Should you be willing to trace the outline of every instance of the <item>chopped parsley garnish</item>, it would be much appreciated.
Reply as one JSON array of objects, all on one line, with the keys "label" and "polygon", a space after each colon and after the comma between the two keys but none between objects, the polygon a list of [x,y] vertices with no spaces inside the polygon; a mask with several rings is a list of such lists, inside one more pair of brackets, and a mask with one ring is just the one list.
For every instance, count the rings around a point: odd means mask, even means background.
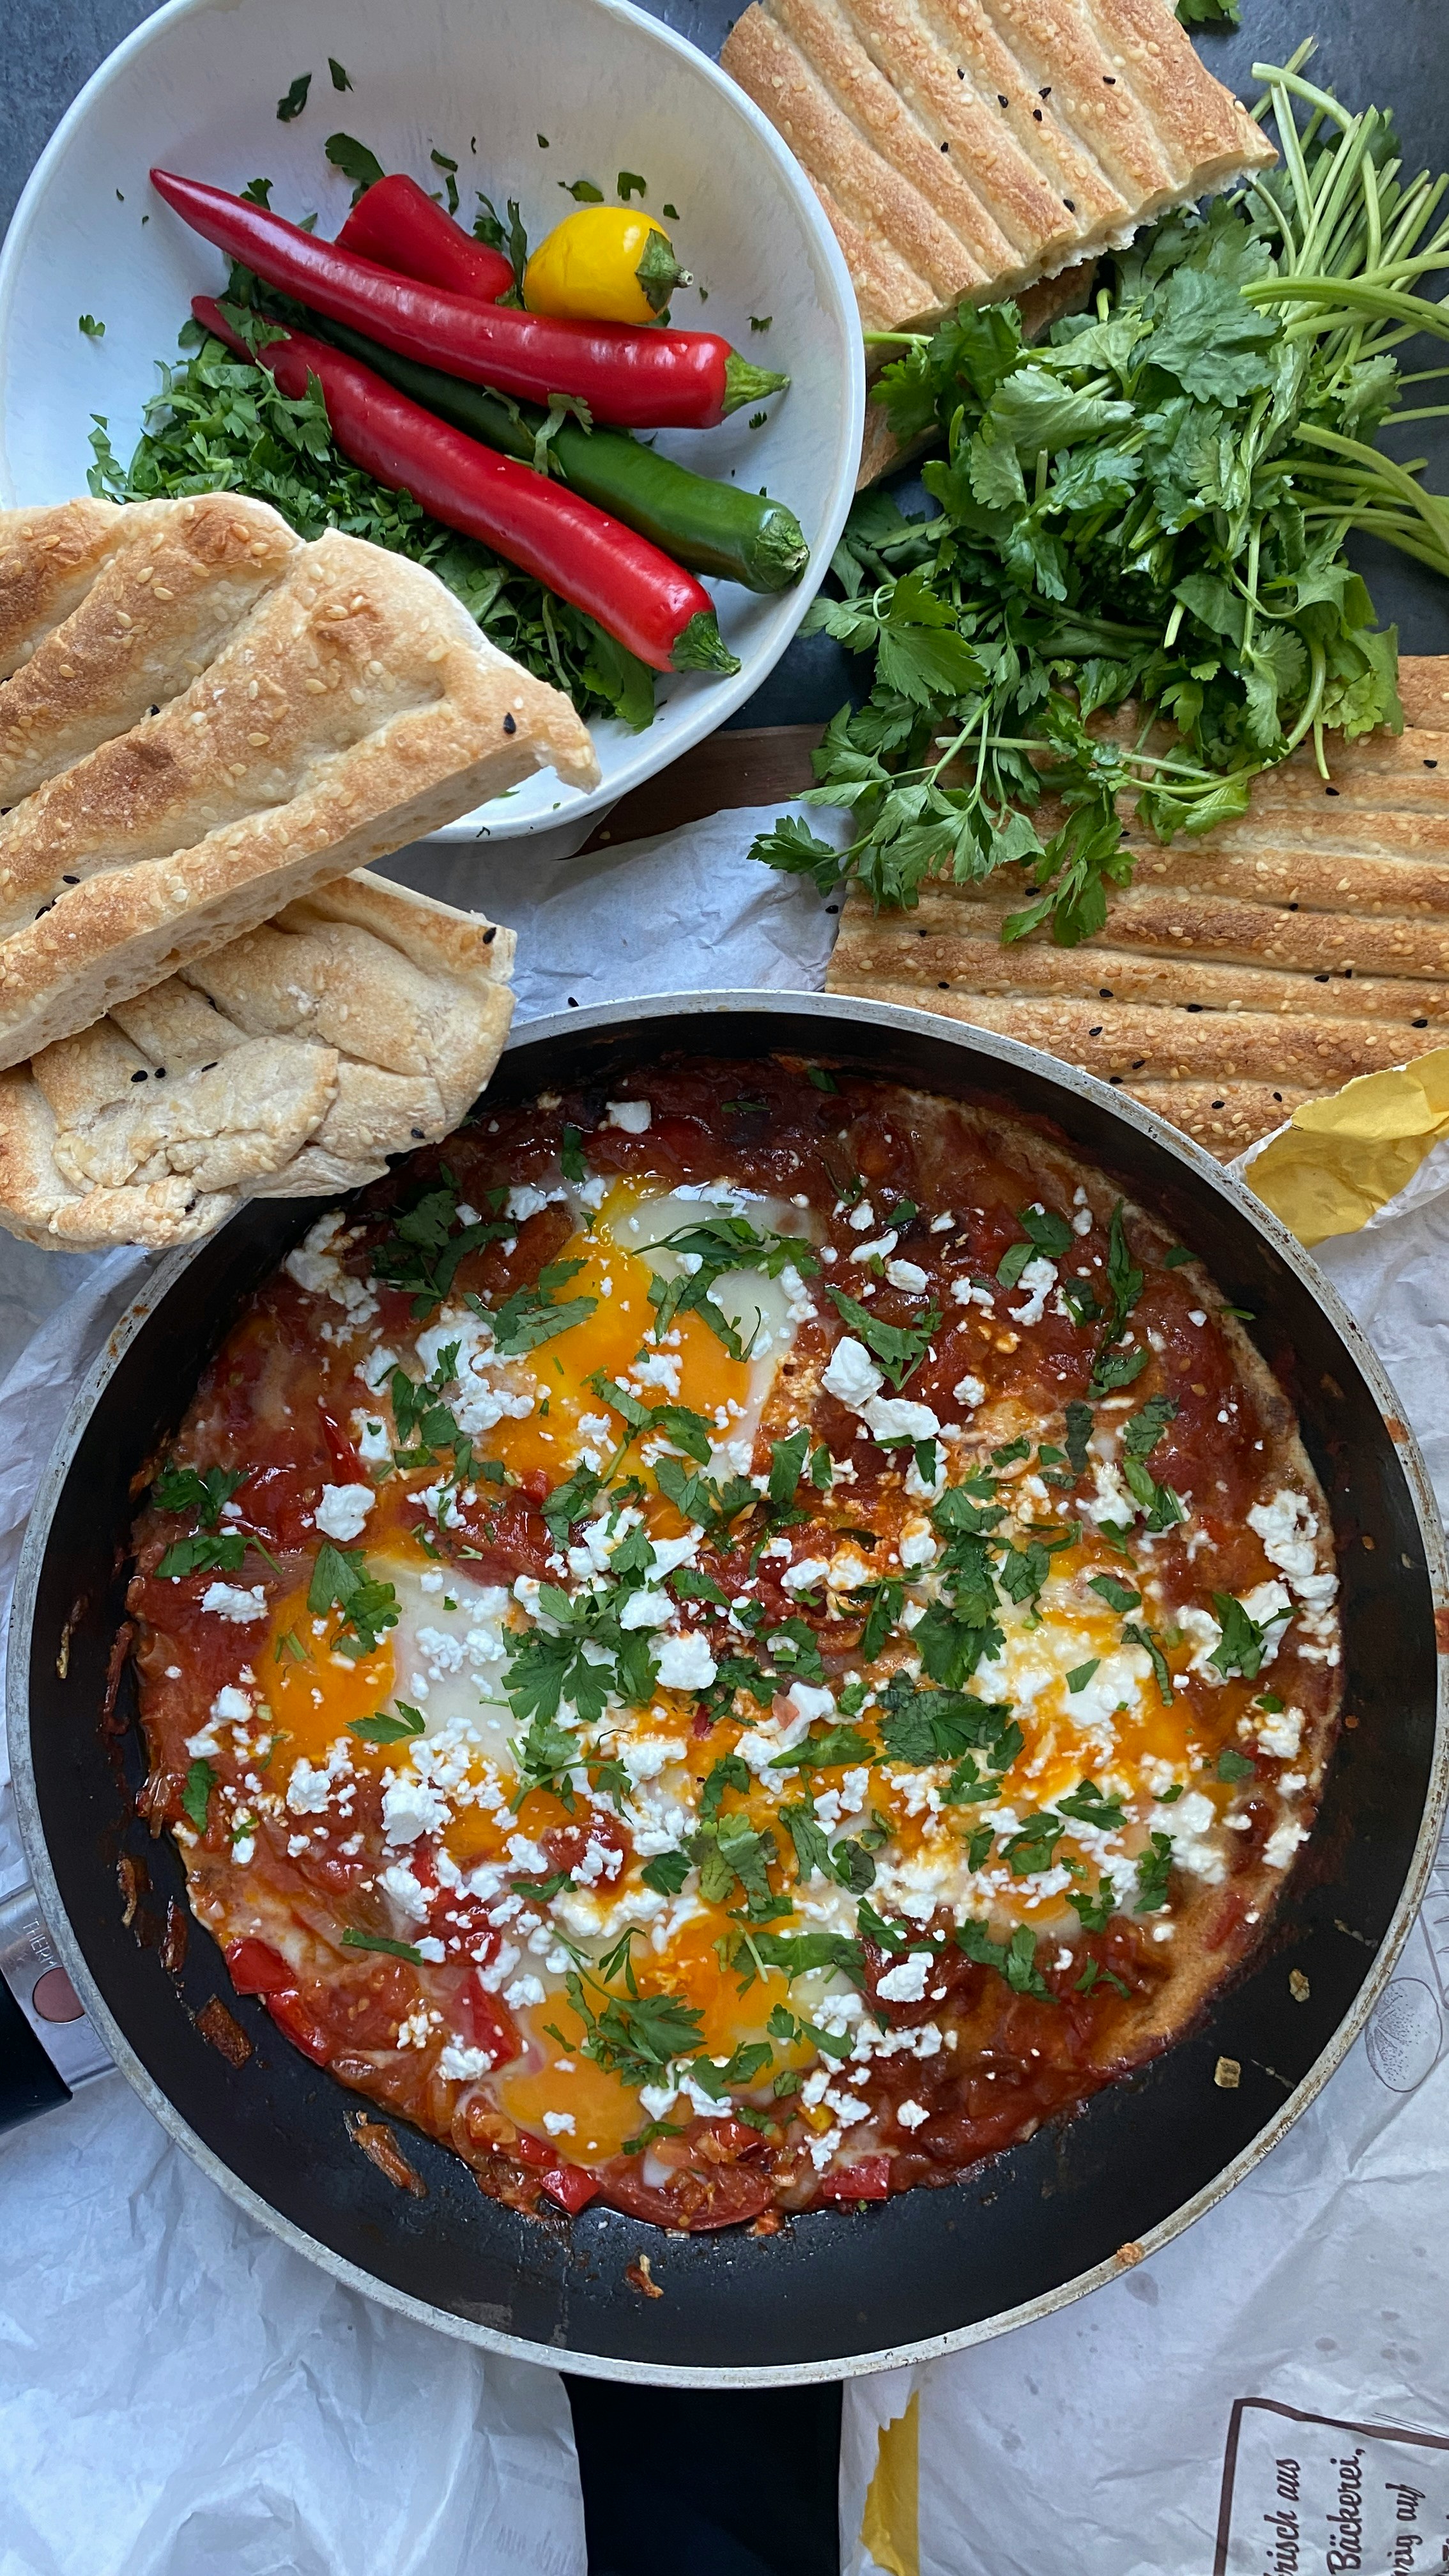
[{"label": "chopped parsley garnish", "polygon": [[1124,1811],[1119,1800],[1105,1793],[1094,1779],[1088,1778],[1082,1780],[1073,1792],[1054,1801],[1057,1812],[1106,1833],[1120,1830],[1124,1822]]},{"label": "chopped parsley garnish", "polygon": [[1222,1630],[1221,1638],[1208,1659],[1225,1678],[1236,1671],[1249,1680],[1255,1679],[1261,1668],[1268,1629],[1254,1620],[1239,1600],[1229,1594],[1214,1592],[1213,1602]]},{"label": "chopped parsley garnish", "polygon": [[827,1283],[828,1291],[842,1318],[880,1363],[892,1386],[899,1391],[925,1360],[932,1336],[942,1320],[939,1309],[929,1309],[914,1327],[901,1327],[886,1323],[849,1295]]},{"label": "chopped parsley garnish", "polygon": [[557,1302],[551,1292],[567,1284],[587,1265],[576,1259],[546,1264],[533,1284],[514,1291],[492,1318],[497,1349],[506,1356],[517,1356],[586,1321],[596,1310],[599,1301],[590,1295]]},{"label": "chopped parsley garnish", "polygon": [[1120,1614],[1139,1606],[1142,1596],[1110,1574],[1089,1577],[1089,1587],[1099,1594],[1109,1607]]},{"label": "chopped parsley garnish", "polygon": [[793,1749],[773,1757],[768,1767],[771,1771],[792,1769],[813,1770],[868,1764],[874,1757],[875,1748],[868,1739],[848,1725],[840,1725],[808,1737]]},{"label": "chopped parsley garnish", "polygon": [[210,1794],[216,1785],[217,1776],[208,1760],[201,1758],[192,1761],[187,1774],[182,1800],[183,1809],[200,1835],[205,1835]]},{"label": "chopped parsley garnish", "polygon": [[1010,1245],[1000,1260],[995,1274],[998,1284],[1011,1291],[1017,1286],[1026,1267],[1038,1256],[1057,1261],[1070,1249],[1074,1238],[1070,1221],[1055,1213],[1038,1207],[1028,1207],[1017,1212],[1027,1240]]},{"label": "chopped parsley garnish", "polygon": [[1165,1706],[1172,1705],[1174,1700],[1170,1670],[1160,1641],[1154,1629],[1145,1624],[1124,1622],[1122,1634],[1125,1642],[1137,1645],[1145,1650],[1150,1658],[1161,1703]]},{"label": "chopped parsley garnish", "polygon": [[1101,1659],[1093,1657],[1066,1674],[1066,1686],[1069,1693],[1075,1694],[1085,1689],[1098,1668]]},{"label": "chopped parsley garnish", "polygon": [[695,1266],[667,1280],[657,1273],[652,1277],[648,1293],[655,1310],[654,1339],[660,1343],[679,1313],[696,1313],[735,1360],[747,1359],[758,1321],[747,1342],[711,1293],[721,1278],[735,1272],[759,1270],[772,1279],[793,1264],[802,1278],[819,1271],[819,1259],[807,1237],[759,1231],[743,1217],[718,1215],[678,1229],[643,1251],[667,1250]]},{"label": "chopped parsley garnish", "polygon": [[1066,1830],[1061,1818],[1047,1810],[1027,1816],[1017,1831],[1008,1837],[1002,1846],[1003,1856],[1014,1875],[1036,1875],[1052,1868],[1057,1846]]},{"label": "chopped parsley garnish", "polygon": [[1167,1902],[1169,1876],[1172,1866],[1172,1846],[1169,1836],[1161,1830],[1153,1830],[1148,1845],[1139,1856],[1136,1871],[1136,1913],[1141,1914],[1162,1910]]},{"label": "chopped parsley garnish", "polygon": [[1036,1939],[1031,1927],[1024,1924],[1017,1927],[1006,1944],[995,1942],[980,1923],[970,1920],[956,1928],[956,1944],[968,1958],[1001,1974],[1013,1991],[1045,2000],[1050,1995],[1044,1978],[1036,1964]]},{"label": "chopped parsley garnish", "polygon": [[676,1848],[657,1854],[644,1864],[641,1874],[644,1884],[656,1892],[668,1896],[676,1895],[682,1890],[691,1866],[689,1852]]},{"label": "chopped parsley garnish", "polygon": [[319,1617],[335,1606],[341,1612],[341,1623],[334,1641],[335,1650],[355,1660],[375,1652],[385,1631],[397,1625],[399,1614],[396,1592],[391,1583],[374,1580],[368,1575],[365,1556],[362,1550],[345,1551],[324,1540],[313,1566],[307,1597],[308,1610]]},{"label": "chopped parsley garnish", "polygon": [[[652,2081],[677,2058],[694,2053],[699,2046],[703,2013],[680,1997],[661,1993],[641,1995],[636,1984],[627,1935],[624,1944],[598,1963],[597,1975],[586,1969],[569,1973],[564,1982],[568,2000],[583,2026],[583,2039],[570,2042],[554,2029],[550,2031],[570,2053],[576,2049],[604,2070],[636,2088]],[[624,1996],[609,1992],[608,1981],[622,1967],[626,1990]],[[597,2005],[590,1996],[604,1999]]]},{"label": "chopped parsley garnish", "polygon": [[367,1743],[385,1745],[419,1736],[425,1731],[425,1719],[418,1709],[398,1699],[395,1714],[381,1711],[350,1722],[349,1731]]},{"label": "chopped parsley garnish", "polygon": [[403,1960],[413,1965],[423,1965],[423,1953],[414,1945],[385,1935],[368,1933],[348,1925],[341,1934],[342,1945],[352,1949],[379,1953]]},{"label": "chopped parsley garnish", "polygon": [[582,1184],[587,1176],[587,1167],[582,1147],[581,1132],[577,1126],[566,1123],[563,1128],[559,1159],[563,1179],[576,1186]]},{"label": "chopped parsley garnish", "polygon": [[369,1258],[372,1277],[413,1294],[413,1317],[419,1321],[449,1296],[459,1264],[471,1253],[514,1232],[513,1222],[498,1213],[461,1227],[458,1221],[458,1194],[449,1182],[423,1194],[412,1207],[393,1218],[393,1233],[372,1248]]},{"label": "chopped parsley garnish", "polygon": [[[276,114],[278,121],[288,123],[300,116],[307,102],[312,76],[310,72],[295,76],[286,93],[277,103]],[[378,176],[382,175],[379,167]]]},{"label": "chopped parsley garnish", "polygon": [[166,1549],[156,1568],[158,1578],[183,1578],[199,1572],[235,1573],[242,1567],[249,1542],[239,1531],[220,1532],[199,1532],[174,1542]]},{"label": "chopped parsley garnish", "polygon": [[1217,1779],[1223,1783],[1238,1782],[1256,1776],[1256,1764],[1250,1757],[1232,1747],[1224,1747],[1218,1753],[1215,1769]]},{"label": "chopped parsley garnish", "polygon": [[327,161],[355,184],[352,204],[369,188],[385,175],[378,157],[367,146],[340,130],[327,138],[324,147]]}]

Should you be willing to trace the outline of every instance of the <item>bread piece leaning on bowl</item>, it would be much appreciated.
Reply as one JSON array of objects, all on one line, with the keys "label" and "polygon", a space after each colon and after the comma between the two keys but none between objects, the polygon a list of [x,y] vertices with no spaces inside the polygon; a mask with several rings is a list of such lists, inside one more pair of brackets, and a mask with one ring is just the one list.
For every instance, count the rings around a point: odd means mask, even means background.
[{"label": "bread piece leaning on bowl", "polygon": [[194,1240],[248,1196],[321,1194],[377,1175],[388,1155],[449,1132],[488,1077],[507,1033],[512,939],[483,921],[353,872],[546,766],[577,788],[598,777],[590,736],[564,695],[526,674],[484,639],[459,602],[426,570],[337,531],[304,545],[266,505],[229,493],[119,508],[99,501],[0,514],[0,906],[0,1221],[33,1241],[65,1246]]}]

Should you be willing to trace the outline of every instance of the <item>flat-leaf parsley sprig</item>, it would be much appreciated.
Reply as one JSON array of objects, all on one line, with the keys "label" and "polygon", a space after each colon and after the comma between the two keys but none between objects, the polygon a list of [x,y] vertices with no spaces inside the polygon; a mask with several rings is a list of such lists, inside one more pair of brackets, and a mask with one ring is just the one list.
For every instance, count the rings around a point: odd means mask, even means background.
[{"label": "flat-leaf parsley sprig", "polygon": [[[1246,812],[1254,778],[1311,738],[1325,777],[1324,732],[1401,728],[1395,635],[1377,630],[1368,593],[1342,551],[1350,531],[1369,532],[1449,575],[1449,504],[1368,442],[1383,423],[1433,417],[1443,405],[1398,410],[1402,390],[1449,371],[1400,377],[1395,349],[1419,332],[1449,338],[1449,311],[1416,288],[1449,263],[1449,222],[1436,219],[1447,180],[1402,182],[1391,119],[1372,108],[1354,117],[1300,75],[1305,50],[1287,69],[1258,66],[1284,159],[1232,198],[1172,215],[1115,260],[1090,312],[1058,321],[1046,342],[1027,347],[1015,306],[963,308],[930,335],[870,334],[898,351],[876,388],[899,439],[938,438],[946,449],[921,469],[937,515],[909,520],[887,493],[862,495],[831,564],[837,595],[816,601],[802,631],[826,631],[875,665],[867,702],[835,717],[815,758],[817,784],[804,801],[849,808],[857,834],[840,854],[791,818],[755,842],[755,855],[826,890],[854,881],[879,907],[913,906],[930,878],[979,883],[1008,863],[1024,868],[1027,900],[1001,919],[1004,943],[1049,926],[1057,944],[1073,945],[1105,926],[1108,888],[1132,877],[1122,818],[1132,812],[1162,840],[1216,828]],[[1045,795],[1058,800],[1059,826],[1043,840],[1033,814]]]}]

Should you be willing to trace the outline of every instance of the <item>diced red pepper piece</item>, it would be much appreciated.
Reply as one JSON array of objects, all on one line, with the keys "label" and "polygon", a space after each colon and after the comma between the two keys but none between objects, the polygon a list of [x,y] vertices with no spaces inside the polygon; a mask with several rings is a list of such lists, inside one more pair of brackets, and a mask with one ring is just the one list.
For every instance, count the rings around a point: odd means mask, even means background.
[{"label": "diced red pepper piece", "polygon": [[304,2005],[298,1989],[291,1987],[281,1991],[269,1991],[264,1995],[265,2008],[290,2040],[305,2054],[319,2064],[326,2064],[332,2052],[332,2042],[318,2026]]},{"label": "diced red pepper piece", "polygon": [[534,2168],[553,2168],[557,2152],[551,2143],[547,2143],[522,2130],[505,2151],[519,2162]]},{"label": "diced red pepper piece", "polygon": [[884,2199],[889,2195],[891,2160],[886,2154],[865,2156],[853,2165],[824,2175],[818,2187],[818,2196],[821,2200],[847,2202]]},{"label": "diced red pepper piece", "polygon": [[480,1976],[475,1973],[465,1990],[463,2000],[469,2023],[472,2045],[487,2052],[492,2066],[496,2068],[515,2060],[522,2052],[522,2040],[508,2007],[485,1987]]},{"label": "diced red pepper piece", "polygon": [[258,1938],[248,1936],[227,1945],[224,1956],[233,1984],[239,1994],[268,1995],[296,1987],[296,1973],[274,1948]]},{"label": "diced red pepper piece", "polygon": [[326,1448],[336,1480],[356,1484],[363,1480],[363,1470],[355,1448],[324,1404],[319,1404],[318,1409]]},{"label": "diced red pepper piece", "polygon": [[593,2174],[576,2164],[563,2164],[540,2176],[540,2189],[571,2214],[575,2214],[598,2195],[603,2187]]}]

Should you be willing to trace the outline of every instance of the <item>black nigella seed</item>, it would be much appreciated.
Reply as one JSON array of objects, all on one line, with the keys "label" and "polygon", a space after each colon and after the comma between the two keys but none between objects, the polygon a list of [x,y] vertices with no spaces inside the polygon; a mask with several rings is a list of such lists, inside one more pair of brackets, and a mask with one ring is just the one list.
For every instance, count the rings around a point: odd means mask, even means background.
[{"label": "black nigella seed", "polygon": [[410,1131],[411,1135],[414,1140],[422,1140],[424,1136],[425,1130],[415,1126]]},{"label": "black nigella seed", "polygon": [[1010,104],[1010,100],[1005,94],[998,94],[998,101],[1000,106],[1004,109],[1009,108]]},{"label": "black nigella seed", "polygon": [[516,721],[510,712],[503,718],[503,730],[506,735],[513,735],[516,731]]},{"label": "black nigella seed", "polygon": [[149,1077],[147,1071],[143,1069],[132,1072],[130,1079],[133,1084],[145,1082]]},{"label": "black nigella seed", "polygon": [[76,885],[81,881],[79,876],[70,874],[63,875],[62,882],[67,885]]},{"label": "black nigella seed", "polygon": [[1089,1036],[1093,1038],[1099,1037],[1103,1033],[1101,1025],[1089,1028]]}]

